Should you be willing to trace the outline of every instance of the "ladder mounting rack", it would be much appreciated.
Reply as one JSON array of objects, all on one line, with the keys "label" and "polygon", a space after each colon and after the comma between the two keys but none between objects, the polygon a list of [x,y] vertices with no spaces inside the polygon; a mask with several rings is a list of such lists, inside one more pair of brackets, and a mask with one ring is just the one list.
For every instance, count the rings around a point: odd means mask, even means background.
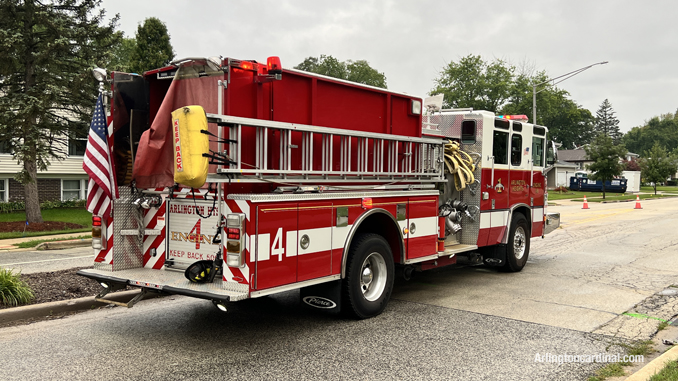
[{"label": "ladder mounting rack", "polygon": [[240,182],[255,182],[277,180],[292,180],[298,183],[327,183],[339,181],[364,182],[445,182],[443,170],[443,140],[438,138],[401,136],[340,129],[214,114],[207,114],[208,122],[218,124],[220,140],[229,139],[229,144],[219,144],[219,152],[230,157],[231,163],[217,166],[216,174],[209,174],[208,182],[225,182],[236,179]]}]

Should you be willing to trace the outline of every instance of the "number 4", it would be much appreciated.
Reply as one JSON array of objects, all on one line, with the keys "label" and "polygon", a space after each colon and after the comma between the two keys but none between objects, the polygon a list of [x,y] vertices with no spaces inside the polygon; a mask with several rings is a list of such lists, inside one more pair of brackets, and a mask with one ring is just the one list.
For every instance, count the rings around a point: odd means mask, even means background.
[{"label": "number 4", "polygon": [[274,239],[271,249],[271,252],[272,256],[278,256],[278,260],[281,262],[285,251],[283,247],[283,229],[279,228]]}]

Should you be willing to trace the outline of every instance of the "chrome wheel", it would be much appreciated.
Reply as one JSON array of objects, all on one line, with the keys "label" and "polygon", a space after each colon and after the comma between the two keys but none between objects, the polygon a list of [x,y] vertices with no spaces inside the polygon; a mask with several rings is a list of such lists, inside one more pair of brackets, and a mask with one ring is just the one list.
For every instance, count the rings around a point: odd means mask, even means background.
[{"label": "chrome wheel", "polygon": [[514,235],[513,244],[513,253],[516,259],[520,260],[525,255],[526,249],[526,235],[525,231],[522,226],[518,226],[515,231]]},{"label": "chrome wheel", "polygon": [[366,300],[370,301],[374,301],[380,298],[385,288],[388,276],[386,262],[380,253],[374,252],[367,256],[362,264],[360,272],[360,288]]}]

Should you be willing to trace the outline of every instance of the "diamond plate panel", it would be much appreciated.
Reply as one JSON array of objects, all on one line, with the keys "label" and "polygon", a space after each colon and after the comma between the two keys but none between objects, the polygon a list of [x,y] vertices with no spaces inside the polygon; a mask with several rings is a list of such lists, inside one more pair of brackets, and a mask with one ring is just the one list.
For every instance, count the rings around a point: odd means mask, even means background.
[{"label": "diamond plate panel", "polygon": [[81,271],[94,275],[100,275],[118,278],[127,280],[130,285],[138,285],[154,289],[161,289],[164,287],[171,287],[178,288],[195,292],[204,292],[224,296],[228,296],[230,301],[236,301],[248,298],[249,294],[249,289],[246,284],[237,289],[232,289],[228,283],[217,279],[212,283],[194,283],[187,280],[182,272],[166,270],[130,269],[117,271],[113,274],[98,271],[95,269],[85,269]]},{"label": "diamond plate panel", "polygon": [[112,271],[116,271],[139,268],[143,267],[143,258],[142,241],[141,237],[120,234],[122,230],[136,229],[140,229],[139,222],[142,220],[141,211],[132,204],[134,197],[130,188],[123,187],[119,189],[120,198],[114,201],[113,207],[114,227],[114,241],[113,252]]},{"label": "diamond plate panel", "polygon": [[[437,123],[444,136],[461,141],[461,126],[463,120],[476,120],[476,142],[473,144],[462,144],[462,150],[477,160],[476,168],[473,174],[476,180],[480,181],[481,174],[481,170],[480,166],[481,162],[478,155],[482,155],[482,147],[483,115],[470,113],[464,114],[449,114],[435,115],[435,120],[432,116],[432,122]],[[462,230],[456,237],[450,236],[446,241],[457,239],[461,244],[470,245],[476,245],[478,240],[480,221],[479,212],[475,222],[464,215],[462,222]],[[454,187],[453,178],[450,176],[446,187],[445,196],[460,200],[468,204],[469,209],[479,209],[482,190],[478,187],[475,196],[471,195],[468,187],[458,193]],[[446,198],[442,197],[440,202],[445,202]]]}]

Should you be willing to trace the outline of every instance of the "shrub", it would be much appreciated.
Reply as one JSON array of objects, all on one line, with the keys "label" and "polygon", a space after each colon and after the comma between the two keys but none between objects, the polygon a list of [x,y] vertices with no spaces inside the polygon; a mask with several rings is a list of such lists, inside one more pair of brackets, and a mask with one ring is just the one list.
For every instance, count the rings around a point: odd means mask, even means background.
[{"label": "shrub", "polygon": [[565,186],[560,186],[555,188],[554,187],[553,191],[558,192],[569,192],[569,188]]},{"label": "shrub", "polygon": [[13,201],[9,202],[0,202],[0,213],[10,213],[16,211],[21,211],[25,210],[25,207],[24,202],[20,201]]},{"label": "shrub", "polygon": [[20,274],[14,274],[11,269],[4,269],[0,268],[0,303],[6,305],[15,306],[29,303],[34,298],[34,294],[28,285],[20,279]]},{"label": "shrub", "polygon": [[667,183],[668,186],[674,186],[678,185],[678,180],[668,180]]}]

